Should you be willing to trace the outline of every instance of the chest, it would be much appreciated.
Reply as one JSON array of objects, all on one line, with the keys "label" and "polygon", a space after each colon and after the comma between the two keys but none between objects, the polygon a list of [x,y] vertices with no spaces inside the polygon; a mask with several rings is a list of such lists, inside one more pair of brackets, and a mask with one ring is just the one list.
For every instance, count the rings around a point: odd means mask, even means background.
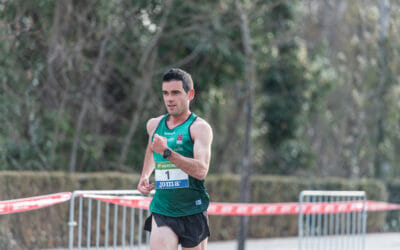
[{"label": "chest", "polygon": [[171,129],[164,128],[159,130],[160,131],[156,131],[157,134],[166,138],[167,138],[167,141],[168,147],[177,152],[181,152],[190,148],[194,145],[190,136],[189,128],[181,129],[183,128]]}]

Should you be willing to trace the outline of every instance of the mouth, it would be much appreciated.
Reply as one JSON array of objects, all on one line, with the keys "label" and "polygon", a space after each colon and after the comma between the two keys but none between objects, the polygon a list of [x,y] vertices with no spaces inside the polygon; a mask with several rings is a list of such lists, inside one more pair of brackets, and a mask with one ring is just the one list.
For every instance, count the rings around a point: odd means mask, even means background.
[{"label": "mouth", "polygon": [[173,109],[177,106],[175,105],[168,105],[166,106],[170,109]]}]

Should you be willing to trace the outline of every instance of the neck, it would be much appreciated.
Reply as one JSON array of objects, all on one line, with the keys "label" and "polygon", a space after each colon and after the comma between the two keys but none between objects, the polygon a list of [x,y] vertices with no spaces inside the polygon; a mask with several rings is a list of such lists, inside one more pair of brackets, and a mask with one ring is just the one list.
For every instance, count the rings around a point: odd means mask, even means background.
[{"label": "neck", "polygon": [[182,123],[187,120],[191,113],[191,111],[190,110],[186,110],[188,111],[181,113],[183,114],[175,115],[169,115],[168,122],[172,125],[177,125]]}]

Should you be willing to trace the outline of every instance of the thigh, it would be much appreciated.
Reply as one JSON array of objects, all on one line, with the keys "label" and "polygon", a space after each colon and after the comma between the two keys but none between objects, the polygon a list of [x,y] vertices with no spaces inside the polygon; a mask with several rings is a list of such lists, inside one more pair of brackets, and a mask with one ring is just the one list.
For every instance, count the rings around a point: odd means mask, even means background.
[{"label": "thigh", "polygon": [[169,250],[177,250],[178,248],[178,238],[176,234],[172,231],[172,229],[166,226],[160,226],[159,228],[155,222],[154,216],[152,219],[152,227],[150,237],[150,250],[158,250],[162,249]]},{"label": "thigh", "polygon": [[188,248],[182,247],[182,250],[206,250],[207,246],[207,244],[208,238],[207,238],[203,240],[200,244],[195,247],[191,248]]},{"label": "thigh", "polygon": [[206,249],[207,245],[207,240],[210,235],[209,227],[208,222],[208,216],[206,212],[201,213],[188,216],[185,219],[185,232],[183,236],[179,236],[181,240],[182,249],[201,250]]}]

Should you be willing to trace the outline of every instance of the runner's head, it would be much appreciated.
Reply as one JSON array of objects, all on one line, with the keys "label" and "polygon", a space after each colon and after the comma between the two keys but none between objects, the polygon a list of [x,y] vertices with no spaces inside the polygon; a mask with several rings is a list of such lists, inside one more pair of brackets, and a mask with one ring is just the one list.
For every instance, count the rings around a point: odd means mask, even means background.
[{"label": "runner's head", "polygon": [[193,81],[191,75],[183,70],[176,68],[172,68],[163,75],[163,82],[180,81],[182,82],[182,86],[186,93],[188,93],[192,88],[193,90]]},{"label": "runner's head", "polygon": [[180,69],[172,69],[164,74],[163,78],[162,89],[164,102],[166,107],[169,114],[173,116],[179,116],[189,112],[189,106],[190,102],[194,97],[194,93],[193,82],[191,76],[186,72]]}]

